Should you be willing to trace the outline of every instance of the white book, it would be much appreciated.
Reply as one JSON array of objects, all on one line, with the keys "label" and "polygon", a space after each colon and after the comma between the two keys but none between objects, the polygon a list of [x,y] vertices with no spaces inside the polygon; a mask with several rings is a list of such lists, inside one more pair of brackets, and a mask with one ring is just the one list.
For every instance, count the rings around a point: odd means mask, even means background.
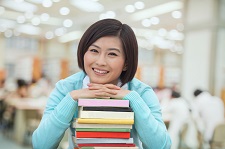
[{"label": "white book", "polygon": [[80,110],[79,112],[79,116],[77,117],[82,118],[95,118],[110,119],[134,119],[134,112],[121,112],[105,111],[86,111]]},{"label": "white book", "polygon": [[90,143],[133,143],[133,138],[126,139],[112,138],[77,138],[76,141],[77,144],[81,144],[85,143],[83,144]]},{"label": "white book", "polygon": [[73,123],[73,127],[76,128],[127,128],[132,129],[132,125],[130,124],[119,124],[121,125],[115,124],[88,124],[82,123],[82,124],[77,122],[77,121],[76,119]]}]

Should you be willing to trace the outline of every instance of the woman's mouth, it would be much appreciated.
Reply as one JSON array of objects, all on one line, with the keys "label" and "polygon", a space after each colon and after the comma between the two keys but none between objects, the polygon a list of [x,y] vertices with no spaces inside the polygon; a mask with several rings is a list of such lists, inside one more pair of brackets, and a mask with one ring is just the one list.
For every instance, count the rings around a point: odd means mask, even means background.
[{"label": "woman's mouth", "polygon": [[110,71],[101,70],[93,68],[94,72],[101,74],[106,74]]}]

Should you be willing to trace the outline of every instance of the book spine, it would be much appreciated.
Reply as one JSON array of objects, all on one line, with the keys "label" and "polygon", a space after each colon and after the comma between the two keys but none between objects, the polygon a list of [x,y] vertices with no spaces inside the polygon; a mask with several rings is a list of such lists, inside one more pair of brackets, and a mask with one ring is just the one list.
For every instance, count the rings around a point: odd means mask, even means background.
[{"label": "book spine", "polygon": [[81,118],[76,119],[78,120],[78,123],[82,123],[97,124],[134,124],[134,119],[92,119],[88,118],[88,119]]},{"label": "book spine", "polygon": [[89,118],[104,119],[134,119],[134,112],[113,112],[105,111],[107,112],[103,111],[79,111],[79,117],[82,118]]},{"label": "book spine", "polygon": [[76,141],[77,144],[90,143],[133,143],[133,138],[126,139],[110,138],[77,138]]},{"label": "book spine", "polygon": [[115,107],[129,107],[129,100],[119,100],[107,99],[109,100],[103,99],[78,99],[78,106],[100,106]]},{"label": "book spine", "polygon": [[76,137],[79,138],[130,138],[130,132],[76,132]]},{"label": "book spine", "polygon": [[76,128],[76,131],[90,131],[88,132],[92,131],[91,132],[95,131],[102,132],[130,132],[131,129],[125,128]]},{"label": "book spine", "polygon": [[78,144],[79,147],[135,147],[135,144],[131,143],[132,144],[120,143],[106,144],[101,144],[103,143],[97,144],[98,143],[94,144]]},{"label": "book spine", "polygon": [[104,107],[100,106],[96,107],[89,107],[85,106],[84,108],[83,106],[79,108],[84,111],[106,111],[121,112],[133,112],[133,110],[129,107]]},{"label": "book spine", "polygon": [[[140,149],[137,147],[82,147],[79,149]],[[75,147],[75,149],[76,149],[76,148]]]},{"label": "book spine", "polygon": [[115,124],[103,124],[105,125],[99,124],[92,124],[78,123],[77,120],[73,122],[73,128],[104,128],[102,127],[107,128],[125,128],[132,129],[132,125],[128,124],[119,124],[121,125]]}]

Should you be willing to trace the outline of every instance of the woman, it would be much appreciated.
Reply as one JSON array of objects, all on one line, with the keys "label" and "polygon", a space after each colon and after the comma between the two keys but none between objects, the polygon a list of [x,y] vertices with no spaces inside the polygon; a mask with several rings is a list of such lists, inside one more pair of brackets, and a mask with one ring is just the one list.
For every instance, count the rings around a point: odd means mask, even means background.
[{"label": "woman", "polygon": [[[131,133],[131,137],[134,138],[134,142],[139,148],[150,149],[169,149],[171,145],[171,142],[165,126],[162,119],[160,106],[157,98],[153,90],[149,86],[134,78],[137,69],[138,57],[138,47],[135,35],[131,28],[127,25],[123,24],[119,21],[114,19],[105,19],[95,23],[88,28],[82,37],[78,46],[78,50],[77,54],[78,60],[78,65],[83,70],[63,80],[59,81],[50,96],[42,119],[40,125],[35,131],[32,138],[34,148],[43,149],[57,148],[66,130],[70,127],[73,119],[77,117],[78,111],[78,107],[77,98],[120,98],[124,100],[129,100],[130,106],[133,110],[135,115],[134,119],[135,123]],[[72,135],[75,135],[72,130],[69,139],[69,148],[71,149],[75,147],[72,141]]]}]

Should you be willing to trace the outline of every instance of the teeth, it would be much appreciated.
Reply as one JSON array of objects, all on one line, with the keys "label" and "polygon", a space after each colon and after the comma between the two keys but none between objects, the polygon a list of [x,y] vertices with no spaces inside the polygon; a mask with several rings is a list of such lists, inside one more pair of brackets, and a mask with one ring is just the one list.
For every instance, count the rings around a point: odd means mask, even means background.
[{"label": "teeth", "polygon": [[107,73],[107,71],[103,71],[95,69],[93,70],[98,73],[105,74]]}]

